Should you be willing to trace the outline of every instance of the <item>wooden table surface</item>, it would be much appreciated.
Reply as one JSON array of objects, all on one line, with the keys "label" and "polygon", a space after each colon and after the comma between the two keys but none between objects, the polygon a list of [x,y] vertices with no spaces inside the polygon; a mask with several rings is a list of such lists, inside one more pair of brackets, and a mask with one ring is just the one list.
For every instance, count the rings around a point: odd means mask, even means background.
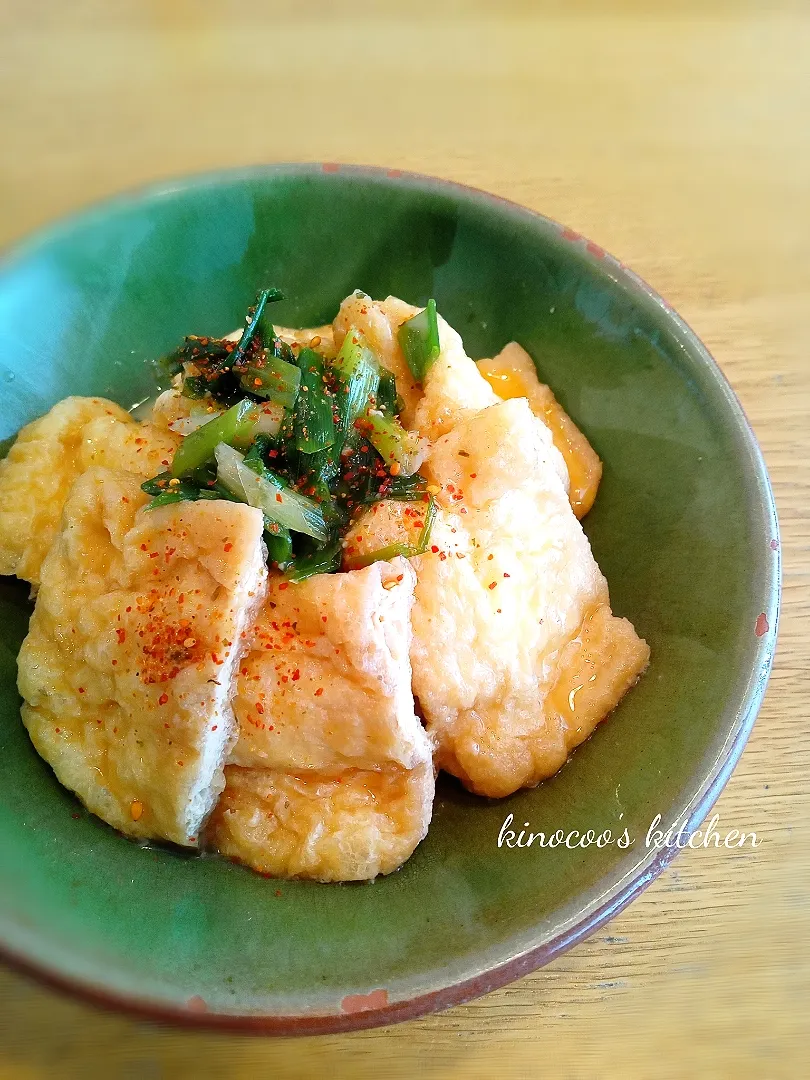
[{"label": "wooden table surface", "polygon": [[670,299],[712,350],[743,402],[764,450],[780,510],[785,571],[780,645],[769,691],[748,748],[716,808],[725,826],[758,833],[758,849],[686,851],[646,893],[602,931],[544,969],[477,1002],[395,1028],[304,1040],[273,1040],[180,1032],[92,1010],[0,969],[0,1080],[58,1077],[194,1078],[313,1077],[496,1077],[795,1077],[807,1074],[810,992],[810,649],[810,418],[810,79],[810,9],[805,2],[727,0],[596,0],[573,2],[409,0],[408,4],[186,0],[5,1],[0,8],[0,244],[88,201],[151,179],[227,165],[279,160],[339,160],[401,167],[465,181],[544,211],[617,254]]}]

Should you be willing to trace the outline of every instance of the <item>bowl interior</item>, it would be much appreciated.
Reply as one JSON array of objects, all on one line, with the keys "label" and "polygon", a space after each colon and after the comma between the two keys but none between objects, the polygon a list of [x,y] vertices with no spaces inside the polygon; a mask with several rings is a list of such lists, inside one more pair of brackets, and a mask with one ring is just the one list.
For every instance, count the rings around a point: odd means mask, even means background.
[{"label": "bowl interior", "polygon": [[[340,1015],[347,996],[383,989],[393,1004],[458,983],[557,938],[587,918],[651,863],[644,836],[656,813],[668,825],[704,797],[745,724],[766,673],[770,639],[758,615],[775,625],[776,534],[761,463],[731,393],[684,326],[615,263],[546,220],[451,185],[363,170],[325,171],[312,167],[267,169],[182,184],[111,203],[58,227],[12,255],[0,282],[0,439],[69,394],[102,394],[128,406],[154,392],[147,360],[165,353],[188,332],[220,335],[236,327],[258,286],[278,285],[288,296],[275,315],[290,326],[331,320],[340,300],[354,288],[422,303],[432,294],[475,358],[492,354],[513,338],[521,343],[605,462],[603,486],[585,526],[618,614],[628,616],[652,647],[652,664],[647,676],[554,779],[499,803],[476,798],[442,779],[429,836],[402,870],[372,885],[271,882],[223,860],[134,845],[85,812],[34,753],[20,722],[15,661],[30,609],[25,587],[3,578],[0,590],[0,945],[33,965],[117,995],[178,1009],[202,998],[211,1014]],[[628,830],[633,846],[510,850],[497,844],[506,815],[538,832]]]}]

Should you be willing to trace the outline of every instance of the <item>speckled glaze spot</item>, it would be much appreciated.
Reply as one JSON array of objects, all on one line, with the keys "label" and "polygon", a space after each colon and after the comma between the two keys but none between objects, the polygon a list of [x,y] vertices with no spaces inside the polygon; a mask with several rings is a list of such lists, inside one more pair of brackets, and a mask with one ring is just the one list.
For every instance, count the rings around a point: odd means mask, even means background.
[{"label": "speckled glaze spot", "polygon": [[588,241],[585,248],[592,254],[599,258],[605,258],[606,254],[605,250],[603,248],[591,241]]},{"label": "speckled glaze spot", "polygon": [[393,168],[387,170],[387,176],[393,179],[402,178],[402,170],[400,169]]},{"label": "speckled glaze spot", "polygon": [[581,235],[564,225],[561,230],[560,234],[562,238],[571,242],[577,242],[582,239]]},{"label": "speckled glaze spot", "polygon": [[770,539],[770,546],[771,550],[776,551],[779,549],[779,543],[778,539]]},{"label": "speckled glaze spot", "polygon": [[321,168],[324,173],[337,173],[341,167],[338,163],[330,162],[323,162]]},{"label": "speckled glaze spot", "polygon": [[188,1011],[196,1014],[207,1013],[208,1011],[208,1006],[205,1000],[200,995],[195,995],[188,1000],[186,1004]]},{"label": "speckled glaze spot", "polygon": [[341,1003],[341,1008],[344,1013],[354,1013],[372,1009],[377,1009],[386,1007],[388,1003],[388,992],[384,989],[377,989],[365,995],[351,995],[344,997]]},{"label": "speckled glaze spot", "polygon": [[755,632],[757,637],[763,637],[769,630],[769,623],[765,613],[761,613],[758,617],[756,623]]}]

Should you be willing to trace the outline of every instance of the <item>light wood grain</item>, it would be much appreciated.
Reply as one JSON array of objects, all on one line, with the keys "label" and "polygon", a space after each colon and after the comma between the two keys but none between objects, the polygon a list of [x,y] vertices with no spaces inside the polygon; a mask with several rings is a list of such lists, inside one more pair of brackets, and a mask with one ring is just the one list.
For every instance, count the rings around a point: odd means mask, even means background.
[{"label": "light wood grain", "polygon": [[613,924],[545,969],[477,1002],[396,1028],[318,1039],[279,1041],[181,1033],[93,1011],[0,970],[0,1080],[52,1077],[313,1077],[525,1077],[794,1077],[805,1075],[810,993],[810,649],[810,332],[810,151],[809,8],[803,3],[699,2],[460,3],[354,4],[95,0],[68,4],[7,0],[0,11],[0,139],[5,151],[0,177],[0,243],[10,240],[61,212],[153,178],[225,165],[272,160],[343,160],[409,168],[469,182],[545,211],[619,255],[667,296],[706,341],[743,401],[766,456],[780,509],[785,572],[780,644],[771,686],[749,745],[717,808],[726,827],[757,831],[758,850],[688,852]]}]

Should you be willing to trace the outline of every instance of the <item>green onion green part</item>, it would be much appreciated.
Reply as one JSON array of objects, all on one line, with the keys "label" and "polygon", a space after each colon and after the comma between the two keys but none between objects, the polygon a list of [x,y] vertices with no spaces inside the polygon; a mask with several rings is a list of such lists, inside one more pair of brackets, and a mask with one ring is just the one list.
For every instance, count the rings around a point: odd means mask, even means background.
[{"label": "green onion green part", "polygon": [[434,299],[430,299],[424,310],[402,324],[398,332],[398,339],[407,363],[416,381],[422,383],[427,372],[440,354],[440,345],[436,304]]},{"label": "green onion green part", "polygon": [[355,423],[357,427],[378,452],[389,470],[394,466],[398,466],[398,470],[393,470],[399,475],[410,476],[416,472],[423,458],[423,447],[417,433],[406,430],[397,419],[371,411]]},{"label": "green onion green part", "polygon": [[326,387],[325,378],[325,366],[323,358],[312,349],[304,348],[299,354],[298,365],[301,370],[300,391],[296,402],[294,424],[296,449],[309,455],[331,446],[335,439],[335,427],[333,411],[333,398]]},{"label": "green onion green part", "polygon": [[240,383],[243,389],[257,396],[279,404],[287,408],[293,408],[298,396],[301,379],[301,370],[297,365],[291,364],[266,352],[262,359],[244,369],[240,376]]},{"label": "green onion green part", "polygon": [[254,434],[259,417],[259,410],[255,404],[248,399],[243,399],[224,413],[198,428],[183,439],[174,456],[171,467],[171,475],[176,478],[186,476],[198,469],[213,458],[218,444],[225,443],[231,446],[249,446]]},{"label": "green onion green part", "polygon": [[338,411],[337,432],[338,442],[342,445],[355,422],[367,409],[370,396],[375,394],[380,380],[380,370],[378,362],[364,335],[354,327],[350,327],[339,351],[332,364],[332,369],[336,376],[337,385],[336,392]]},{"label": "green onion green part", "polygon": [[295,559],[285,571],[285,579],[291,582],[300,582],[318,574],[327,574],[336,572],[340,568],[341,554],[340,540],[335,540],[318,550]]}]

